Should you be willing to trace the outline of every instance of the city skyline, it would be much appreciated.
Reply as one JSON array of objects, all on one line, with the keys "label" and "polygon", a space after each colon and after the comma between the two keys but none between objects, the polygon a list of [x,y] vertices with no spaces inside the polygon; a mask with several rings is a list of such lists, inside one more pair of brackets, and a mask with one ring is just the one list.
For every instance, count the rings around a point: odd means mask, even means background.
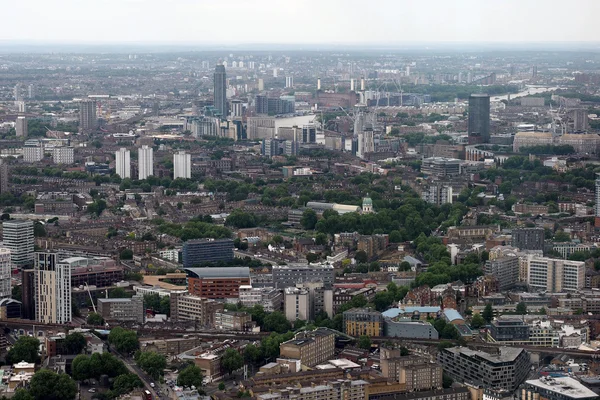
[{"label": "city skyline", "polygon": [[[87,4],[69,0],[49,3],[32,0],[15,4],[7,10],[5,22],[0,29],[1,45],[46,43],[63,44],[175,44],[198,45],[285,44],[322,45],[328,44],[361,45],[375,44],[387,46],[424,43],[547,43],[594,42],[600,35],[600,29],[594,24],[593,15],[600,11],[600,4],[592,0],[576,0],[570,3],[573,9],[586,11],[572,13],[568,19],[558,11],[559,2],[547,1],[542,4],[534,0],[510,0],[495,5],[472,0],[418,4],[414,2],[379,0],[366,7],[362,2],[333,0],[322,2],[307,0],[280,7],[272,0],[259,0],[251,3],[235,0],[226,3],[198,3],[187,0],[175,0],[166,8],[156,0],[111,0],[91,13]],[[310,21],[311,29],[289,29],[294,21]],[[23,32],[19,23],[22,15],[27,15],[30,28]],[[51,29],[44,29],[47,20],[53,21]],[[226,18],[228,24],[221,26],[223,19],[218,17]],[[196,23],[198,18],[202,18],[202,24]]]}]

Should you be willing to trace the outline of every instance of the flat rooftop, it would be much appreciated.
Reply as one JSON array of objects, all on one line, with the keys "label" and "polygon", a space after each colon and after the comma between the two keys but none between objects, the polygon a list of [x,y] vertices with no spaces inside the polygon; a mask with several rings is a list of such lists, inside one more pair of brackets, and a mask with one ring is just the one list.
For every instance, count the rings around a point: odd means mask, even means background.
[{"label": "flat rooftop", "polygon": [[598,395],[575,379],[568,377],[544,377],[539,379],[526,381],[527,384],[538,388],[558,393],[567,398],[578,399],[597,399]]}]

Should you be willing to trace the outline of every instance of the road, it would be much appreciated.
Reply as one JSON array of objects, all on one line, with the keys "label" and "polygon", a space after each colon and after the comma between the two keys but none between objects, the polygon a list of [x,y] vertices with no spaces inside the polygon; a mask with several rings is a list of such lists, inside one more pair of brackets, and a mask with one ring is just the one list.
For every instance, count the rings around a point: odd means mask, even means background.
[{"label": "road", "polygon": [[130,372],[136,375],[141,379],[145,386],[144,388],[150,391],[154,399],[164,400],[168,400],[169,397],[161,393],[160,396],[157,390],[159,385],[157,382],[155,388],[152,388],[150,384],[151,383],[155,382],[154,379],[147,374],[137,366],[133,360],[124,356],[115,350],[111,349],[110,352],[119,358],[126,366]]}]

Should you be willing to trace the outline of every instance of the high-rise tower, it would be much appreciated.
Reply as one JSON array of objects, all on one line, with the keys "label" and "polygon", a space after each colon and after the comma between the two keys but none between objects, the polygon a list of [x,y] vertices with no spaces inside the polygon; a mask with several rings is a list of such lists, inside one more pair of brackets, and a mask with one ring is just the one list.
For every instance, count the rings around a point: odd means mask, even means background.
[{"label": "high-rise tower", "polygon": [[96,106],[96,102],[93,100],[88,99],[80,101],[79,106],[79,130],[82,132],[86,132],[93,131],[97,127]]},{"label": "high-rise tower", "polygon": [[469,144],[488,143],[490,138],[490,96],[486,94],[472,94],[469,98],[468,123],[468,132]]},{"label": "high-rise tower", "polygon": [[123,179],[127,178],[131,178],[130,151],[125,148],[121,148],[115,153],[116,159],[116,174],[120,176]]},{"label": "high-rise tower", "polygon": [[187,179],[191,178],[191,154],[187,154],[184,150],[174,154],[174,179],[181,178]]},{"label": "high-rise tower", "polygon": [[226,92],[227,89],[226,72],[224,65],[220,64],[215,67],[214,78],[214,106],[216,110],[220,113],[222,117],[226,117],[228,113],[227,105]]},{"label": "high-rise tower", "polygon": [[153,149],[144,144],[138,151],[138,166],[139,174],[138,178],[141,180],[145,179],[149,176],[153,176]]}]

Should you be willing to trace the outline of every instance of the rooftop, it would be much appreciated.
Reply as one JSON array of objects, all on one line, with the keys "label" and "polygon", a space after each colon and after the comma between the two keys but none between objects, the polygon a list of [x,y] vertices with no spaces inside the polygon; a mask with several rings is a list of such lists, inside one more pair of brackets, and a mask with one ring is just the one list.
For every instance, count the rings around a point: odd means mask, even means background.
[{"label": "rooftop", "polygon": [[455,354],[456,355],[460,354],[464,355],[468,357],[472,357],[479,358],[490,363],[497,363],[514,362],[521,353],[525,351],[525,350],[521,348],[507,347],[502,347],[498,348],[499,352],[498,354],[486,353],[488,352],[474,350],[464,347],[455,347],[451,348],[448,348],[444,350]]},{"label": "rooftop", "polygon": [[597,394],[573,378],[567,377],[544,377],[534,380],[526,380],[527,384],[538,388],[551,391],[560,394],[566,398],[579,399],[594,399],[599,398]]},{"label": "rooftop", "polygon": [[188,276],[196,278],[241,278],[239,277],[248,278],[250,275],[250,271],[249,267],[229,267],[225,268],[186,268],[185,270],[188,274]]},{"label": "rooftop", "polygon": [[383,314],[384,317],[394,318],[401,314],[418,312],[419,313],[437,313],[442,309],[438,306],[408,306],[410,307],[397,308],[393,308],[386,311]]}]

